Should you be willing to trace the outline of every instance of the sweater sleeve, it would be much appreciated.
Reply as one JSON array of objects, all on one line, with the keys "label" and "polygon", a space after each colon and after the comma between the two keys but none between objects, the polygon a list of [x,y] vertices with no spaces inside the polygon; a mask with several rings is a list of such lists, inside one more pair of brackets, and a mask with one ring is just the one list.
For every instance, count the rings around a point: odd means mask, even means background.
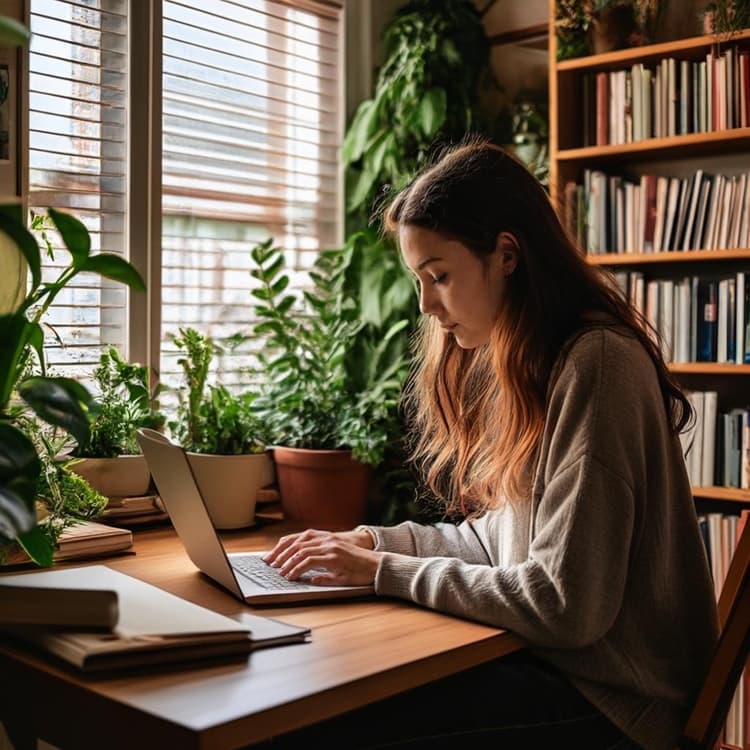
[{"label": "sweater sleeve", "polygon": [[[526,561],[503,568],[444,556],[418,559],[409,548],[384,553],[374,583],[379,594],[403,597],[432,608],[512,630],[539,647],[574,648],[593,643],[606,633],[619,612],[626,580],[635,514],[635,500],[629,475],[619,470],[620,450],[629,443],[637,446],[643,439],[632,432],[638,428],[639,410],[650,408],[649,404],[627,403],[619,407],[623,421],[617,438],[599,412],[602,400],[607,401],[606,419],[611,419],[612,404],[623,404],[629,367],[617,367],[616,377],[602,377],[603,353],[595,346],[582,363],[569,362],[551,393],[541,451],[546,451],[545,474],[536,512],[533,536]],[[602,451],[601,445],[615,440],[611,450]]]},{"label": "sweater sleeve", "polygon": [[429,526],[406,521],[394,527],[386,527],[368,526],[369,530],[373,532],[377,541],[375,550],[394,552],[403,556],[424,557],[455,557],[471,563],[489,565],[490,559],[470,521],[464,522],[457,526],[452,524],[440,523]]}]

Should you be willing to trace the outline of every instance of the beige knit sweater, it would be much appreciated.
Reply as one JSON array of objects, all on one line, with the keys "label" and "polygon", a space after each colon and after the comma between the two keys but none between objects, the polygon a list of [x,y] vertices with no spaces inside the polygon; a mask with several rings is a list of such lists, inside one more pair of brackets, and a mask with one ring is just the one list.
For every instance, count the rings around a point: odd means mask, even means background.
[{"label": "beige knit sweater", "polygon": [[527,640],[535,653],[566,673],[576,687],[621,729],[648,750],[674,749],[692,699],[706,670],[718,632],[714,595],[679,440],[669,431],[655,370],[640,342],[623,331],[595,327],[578,336],[558,364],[559,376],[552,387],[531,498],[496,510],[469,524],[424,526],[409,522],[393,527],[371,527],[384,554],[375,581],[377,594],[405,598],[434,609],[512,630]]}]

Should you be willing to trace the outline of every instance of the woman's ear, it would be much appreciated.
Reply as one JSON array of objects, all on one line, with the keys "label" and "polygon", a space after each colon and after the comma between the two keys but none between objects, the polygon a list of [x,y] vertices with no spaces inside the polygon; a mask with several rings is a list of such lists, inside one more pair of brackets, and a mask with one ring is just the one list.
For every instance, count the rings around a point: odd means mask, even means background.
[{"label": "woman's ear", "polygon": [[499,234],[497,239],[495,251],[495,257],[500,264],[504,276],[510,276],[515,270],[518,264],[519,259],[520,247],[518,240],[512,233],[503,231]]}]

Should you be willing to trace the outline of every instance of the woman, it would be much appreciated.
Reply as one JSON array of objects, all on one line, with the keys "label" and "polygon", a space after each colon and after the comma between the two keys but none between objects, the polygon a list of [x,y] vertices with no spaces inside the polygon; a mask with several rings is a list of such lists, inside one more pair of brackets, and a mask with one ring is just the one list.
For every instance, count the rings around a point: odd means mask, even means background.
[{"label": "woman", "polygon": [[419,283],[422,318],[415,368],[404,395],[413,428],[413,457],[430,491],[467,520],[459,525],[405,523],[391,528],[363,527],[342,534],[312,530],[282,538],[266,559],[292,580],[311,568],[327,568],[313,580],[319,584],[374,583],[378,594],[405,598],[428,607],[512,630],[529,642],[528,650],[406,696],[414,711],[439,701],[457,710],[398,723],[389,737],[414,740],[398,747],[480,747],[541,747],[571,739],[576,748],[673,748],[711,657],[718,630],[714,596],[678,435],[692,417],[688,402],[671,377],[649,327],[598,269],[586,263],[562,228],[544,191],[521,164],[491,144],[475,142],[454,149],[405,188],[386,211],[386,228],[397,234],[404,262]]}]

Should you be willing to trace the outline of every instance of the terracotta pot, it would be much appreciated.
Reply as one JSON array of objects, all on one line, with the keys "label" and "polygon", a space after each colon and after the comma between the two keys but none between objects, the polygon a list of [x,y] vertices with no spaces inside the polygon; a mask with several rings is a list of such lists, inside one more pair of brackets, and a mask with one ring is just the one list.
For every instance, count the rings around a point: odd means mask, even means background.
[{"label": "terracotta pot", "polygon": [[255,510],[258,490],[269,475],[270,458],[267,453],[242,455],[218,455],[187,452],[188,459],[214,525],[219,529],[237,529],[252,525],[255,520]]},{"label": "terracotta pot", "polygon": [[350,528],[364,522],[366,518],[366,502],[370,470],[369,466],[353,459],[349,450],[314,450],[283,447],[274,447],[273,451],[284,516],[289,519],[302,521],[312,526],[327,528]]},{"label": "terracotta pot", "polygon": [[106,497],[135,497],[148,494],[150,486],[150,474],[144,455],[125,455],[111,458],[84,458],[70,466],[70,470],[81,476],[96,490]]}]

